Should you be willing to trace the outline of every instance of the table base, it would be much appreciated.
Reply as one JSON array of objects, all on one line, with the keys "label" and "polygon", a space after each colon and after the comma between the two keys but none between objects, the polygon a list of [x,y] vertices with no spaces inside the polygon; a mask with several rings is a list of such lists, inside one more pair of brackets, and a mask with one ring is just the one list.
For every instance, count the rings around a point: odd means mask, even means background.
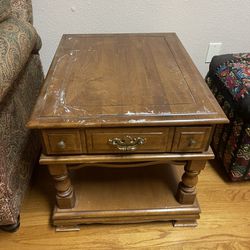
[{"label": "table base", "polygon": [[183,165],[173,166],[169,164],[160,164],[146,167],[134,168],[109,168],[87,167],[77,170],[75,170],[70,173],[76,196],[76,203],[74,208],[68,209],[61,209],[56,206],[53,215],[53,223],[56,227],[57,231],[66,231],[79,230],[79,225],[96,223],[109,224],[135,223],[157,221],[172,221],[174,226],[197,226],[196,219],[199,219],[200,209],[197,199],[192,205],[183,205],[176,201],[175,194],[183,172]]}]

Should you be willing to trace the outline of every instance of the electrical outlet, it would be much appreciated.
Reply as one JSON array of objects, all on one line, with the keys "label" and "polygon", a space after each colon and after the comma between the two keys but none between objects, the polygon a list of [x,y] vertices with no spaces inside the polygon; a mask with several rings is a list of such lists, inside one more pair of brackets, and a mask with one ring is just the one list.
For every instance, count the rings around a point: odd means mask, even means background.
[{"label": "electrical outlet", "polygon": [[210,63],[212,59],[212,57],[219,54],[221,50],[222,44],[221,42],[218,42],[214,43],[209,43],[208,50],[207,49],[207,54],[205,62],[208,63]]}]

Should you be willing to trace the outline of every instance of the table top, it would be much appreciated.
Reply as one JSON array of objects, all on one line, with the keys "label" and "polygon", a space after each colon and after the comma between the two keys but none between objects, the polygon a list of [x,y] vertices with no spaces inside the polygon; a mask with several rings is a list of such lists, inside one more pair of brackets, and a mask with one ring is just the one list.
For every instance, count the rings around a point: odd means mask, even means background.
[{"label": "table top", "polygon": [[227,119],[211,92],[175,33],[166,33],[162,34],[118,34],[84,35],[63,35],[53,60],[27,127],[34,128],[106,127],[125,126],[157,126],[190,125],[226,123]]}]

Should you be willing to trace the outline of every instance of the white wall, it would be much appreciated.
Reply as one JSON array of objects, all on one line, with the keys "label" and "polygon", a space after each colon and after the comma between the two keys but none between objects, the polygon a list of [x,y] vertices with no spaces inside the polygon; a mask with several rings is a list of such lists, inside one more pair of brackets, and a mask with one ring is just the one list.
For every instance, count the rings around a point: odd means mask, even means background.
[{"label": "white wall", "polygon": [[250,0],[33,0],[34,24],[43,41],[43,47],[41,51],[41,56],[45,72],[47,71],[58,43],[63,33],[106,33],[151,32],[176,32],[187,50],[193,59],[199,70],[204,76],[207,72],[208,66],[205,62],[205,58],[209,42],[223,42],[222,53],[239,52],[250,52]]}]

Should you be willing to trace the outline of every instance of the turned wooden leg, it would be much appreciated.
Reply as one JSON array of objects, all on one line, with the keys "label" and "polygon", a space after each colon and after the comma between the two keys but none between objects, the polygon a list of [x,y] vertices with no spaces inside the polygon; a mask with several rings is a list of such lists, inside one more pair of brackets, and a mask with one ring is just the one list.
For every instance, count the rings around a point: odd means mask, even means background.
[{"label": "turned wooden leg", "polygon": [[56,194],[56,198],[57,206],[62,209],[73,208],[75,204],[75,196],[72,184],[70,178],[68,174],[67,166],[62,164],[57,164],[53,165],[49,165],[48,167],[49,171],[52,176],[54,180],[55,186],[57,192]]},{"label": "turned wooden leg", "polygon": [[176,197],[177,201],[182,204],[193,204],[196,198],[196,185],[198,181],[198,176],[201,170],[205,168],[206,161],[202,160],[191,160],[193,161],[188,161],[184,168],[185,171],[182,177],[182,181],[179,183],[177,192]]}]

